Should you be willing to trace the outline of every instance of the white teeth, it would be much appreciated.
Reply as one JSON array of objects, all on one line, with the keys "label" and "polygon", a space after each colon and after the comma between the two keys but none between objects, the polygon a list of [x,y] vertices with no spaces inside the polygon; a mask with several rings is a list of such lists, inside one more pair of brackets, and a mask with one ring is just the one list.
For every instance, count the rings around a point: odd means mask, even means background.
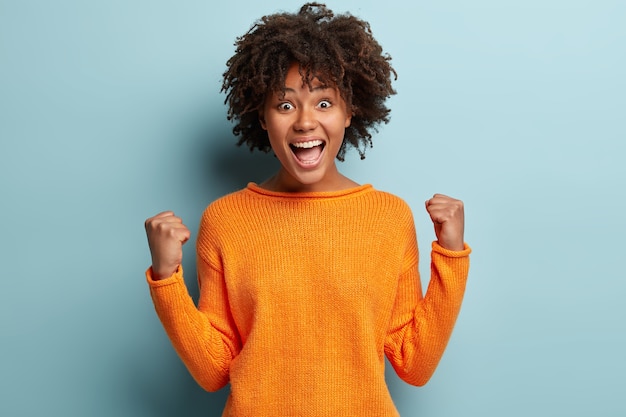
[{"label": "white teeth", "polygon": [[323,140],[310,140],[312,141],[301,142],[290,144],[294,147],[299,148],[312,148],[316,146],[319,146],[323,144]]}]

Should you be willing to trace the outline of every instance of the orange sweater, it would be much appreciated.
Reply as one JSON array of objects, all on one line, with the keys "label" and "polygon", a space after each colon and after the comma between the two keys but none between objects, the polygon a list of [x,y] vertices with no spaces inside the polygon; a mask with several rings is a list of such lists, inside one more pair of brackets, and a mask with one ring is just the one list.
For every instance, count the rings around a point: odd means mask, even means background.
[{"label": "orange sweater", "polygon": [[230,382],[231,390],[224,416],[398,416],[385,382],[384,369],[386,355],[400,377],[412,385],[423,385],[431,377],[446,347],[462,302],[469,264],[470,247],[458,252],[446,250],[433,242],[431,277],[427,292],[423,298],[418,271],[418,252],[413,219],[408,205],[397,197],[365,185],[342,191],[292,194],[267,191],[252,183],[244,189],[217,200],[208,207],[203,215],[197,240],[198,272],[200,295],[197,307],[187,293],[181,270],[165,280],[153,281],[149,269],[147,276],[156,310],[176,350],[197,382],[206,390],[215,391]]}]

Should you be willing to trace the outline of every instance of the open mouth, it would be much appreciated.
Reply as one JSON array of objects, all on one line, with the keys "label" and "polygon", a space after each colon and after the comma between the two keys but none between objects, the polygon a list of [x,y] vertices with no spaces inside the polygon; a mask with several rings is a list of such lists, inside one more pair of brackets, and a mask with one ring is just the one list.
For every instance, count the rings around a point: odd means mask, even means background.
[{"label": "open mouth", "polygon": [[302,142],[293,143],[289,145],[294,155],[300,163],[306,165],[310,165],[316,163],[320,158],[322,154],[323,150],[325,146],[325,142],[321,140],[318,139]]}]

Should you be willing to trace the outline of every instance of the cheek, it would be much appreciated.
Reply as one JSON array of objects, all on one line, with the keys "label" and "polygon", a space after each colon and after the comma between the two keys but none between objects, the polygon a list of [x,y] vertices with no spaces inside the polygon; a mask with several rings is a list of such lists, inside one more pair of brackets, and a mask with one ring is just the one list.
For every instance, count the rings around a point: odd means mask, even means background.
[{"label": "cheek", "polygon": [[273,151],[277,154],[283,152],[284,144],[283,137],[285,136],[284,132],[283,132],[274,125],[270,123],[266,123],[266,127],[265,129],[268,136],[269,143]]}]

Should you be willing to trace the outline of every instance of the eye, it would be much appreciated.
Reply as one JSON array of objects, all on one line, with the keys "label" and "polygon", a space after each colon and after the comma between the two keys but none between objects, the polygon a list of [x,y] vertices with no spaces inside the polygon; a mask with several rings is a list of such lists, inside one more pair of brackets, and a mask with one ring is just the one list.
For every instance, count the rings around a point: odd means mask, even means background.
[{"label": "eye", "polygon": [[278,109],[281,111],[288,111],[292,109],[293,107],[291,103],[287,102],[283,102],[278,105]]},{"label": "eye", "polygon": [[322,100],[318,105],[320,108],[325,109],[332,107],[332,103],[328,100]]}]

